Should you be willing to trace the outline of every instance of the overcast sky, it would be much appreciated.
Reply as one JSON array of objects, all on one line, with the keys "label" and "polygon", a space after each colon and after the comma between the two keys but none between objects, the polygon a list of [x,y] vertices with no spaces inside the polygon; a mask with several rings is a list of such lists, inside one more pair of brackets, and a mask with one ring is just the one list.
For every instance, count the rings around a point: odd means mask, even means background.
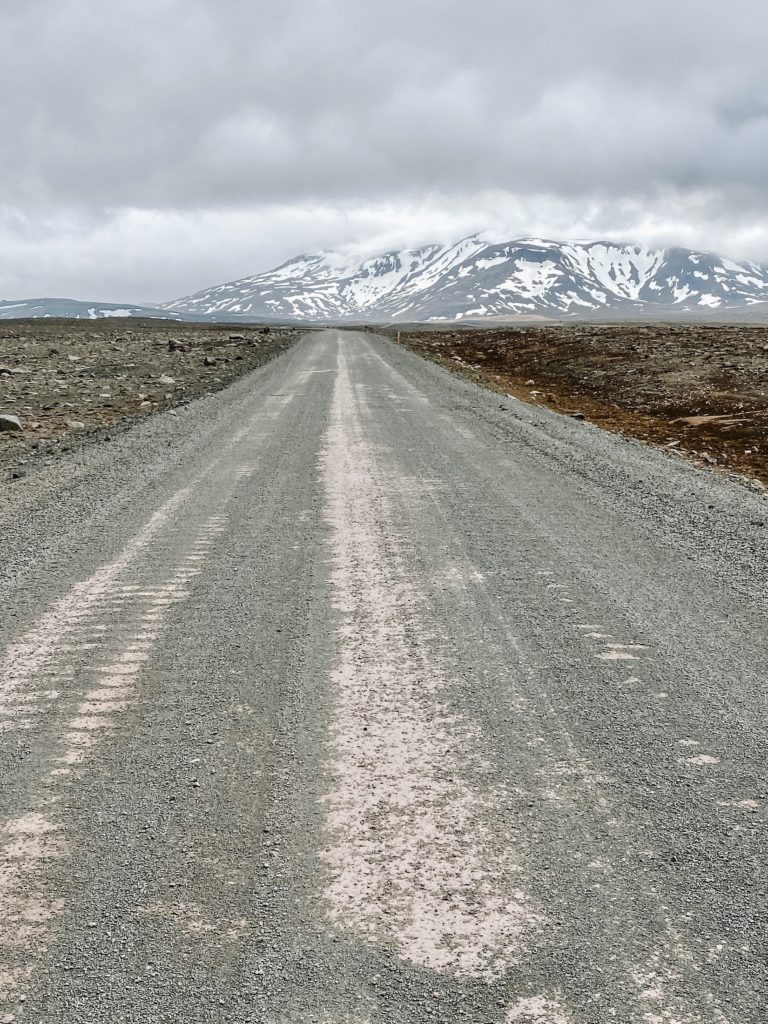
[{"label": "overcast sky", "polygon": [[119,301],[159,301],[271,267],[300,252],[344,246],[367,252],[457,238],[481,229],[506,237],[599,238],[691,245],[768,261],[768,5],[762,0],[725,4],[711,0],[547,0],[102,0],[5,0],[0,10],[0,298],[57,295]]}]

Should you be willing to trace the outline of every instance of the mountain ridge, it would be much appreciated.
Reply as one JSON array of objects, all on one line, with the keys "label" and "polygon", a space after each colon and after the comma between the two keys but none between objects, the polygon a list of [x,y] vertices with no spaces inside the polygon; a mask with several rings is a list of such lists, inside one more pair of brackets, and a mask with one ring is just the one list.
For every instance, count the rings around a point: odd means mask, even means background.
[{"label": "mountain ridge", "polygon": [[0,320],[31,319],[52,319],[57,318],[94,320],[108,318],[140,318],[186,320],[183,314],[170,311],[161,308],[132,303],[108,303],[52,297],[40,297],[14,300],[0,300]]},{"label": "mountain ridge", "polygon": [[59,317],[89,319],[113,316],[244,322],[447,322],[515,319],[630,318],[743,316],[747,319],[768,318],[768,266],[749,261],[735,261],[714,253],[677,247],[658,248],[599,240],[559,242],[535,237],[497,243],[474,234],[447,245],[433,244],[360,258],[332,250],[302,254],[271,270],[221,284],[157,306],[52,299],[0,300],[0,319]]},{"label": "mountain ridge", "polygon": [[676,247],[658,248],[608,242],[561,242],[532,238],[497,243],[470,236],[450,245],[429,245],[413,249],[394,250],[360,260],[331,251],[303,254],[271,270],[216,286],[163,305],[163,309],[190,314],[257,318],[262,317],[307,320],[456,320],[508,315],[562,317],[606,312],[635,313],[666,308],[682,313],[741,308],[768,301],[768,267],[749,261],[734,261],[713,253]]}]

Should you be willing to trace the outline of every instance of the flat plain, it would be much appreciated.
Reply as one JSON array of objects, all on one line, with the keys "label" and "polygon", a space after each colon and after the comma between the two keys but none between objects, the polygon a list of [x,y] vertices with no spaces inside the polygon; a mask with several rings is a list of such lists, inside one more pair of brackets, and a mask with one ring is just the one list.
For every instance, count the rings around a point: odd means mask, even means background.
[{"label": "flat plain", "polygon": [[768,484],[768,325],[738,324],[695,322],[624,323],[569,323],[487,328],[446,326],[391,328],[386,332],[413,350],[498,391],[511,393],[528,402],[538,402],[567,415],[580,414],[606,429],[627,434],[667,449],[670,453],[735,473],[744,473]]}]

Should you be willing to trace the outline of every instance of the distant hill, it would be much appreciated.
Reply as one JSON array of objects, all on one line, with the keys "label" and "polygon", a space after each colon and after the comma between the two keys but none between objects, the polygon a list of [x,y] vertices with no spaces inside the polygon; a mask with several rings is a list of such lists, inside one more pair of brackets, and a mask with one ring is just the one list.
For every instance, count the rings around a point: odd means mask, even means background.
[{"label": "distant hill", "polygon": [[117,304],[98,302],[88,302],[63,298],[36,298],[32,299],[0,301],[0,319],[45,318],[95,319],[133,317],[175,319],[186,319],[183,314],[161,309],[127,304]]}]

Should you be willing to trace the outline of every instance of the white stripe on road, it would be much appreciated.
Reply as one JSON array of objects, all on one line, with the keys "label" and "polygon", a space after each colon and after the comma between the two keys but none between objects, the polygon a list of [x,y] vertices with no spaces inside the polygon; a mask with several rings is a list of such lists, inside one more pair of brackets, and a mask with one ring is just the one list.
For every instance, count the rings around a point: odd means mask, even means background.
[{"label": "white stripe on road", "polygon": [[111,597],[115,581],[146,548],[171,517],[190,496],[190,489],[186,488],[178,492],[150,518],[147,524],[126,546],[115,560],[95,572],[89,579],[77,584],[47,612],[23,638],[9,647],[0,665],[0,712],[5,708],[16,691],[42,670],[53,657],[60,654],[66,641],[79,627],[81,620]]},{"label": "white stripe on road", "polygon": [[522,998],[508,1011],[506,1019],[507,1024],[524,1024],[528,1022],[532,1024],[570,1024],[570,1019],[566,1014],[560,1003],[544,996],[536,996],[527,998]]},{"label": "white stripe on road", "polygon": [[445,705],[440,694],[449,684],[439,665],[431,659],[417,620],[421,596],[410,584],[392,546],[397,534],[374,455],[362,435],[352,388],[342,352],[322,466],[332,537],[336,606],[342,615],[340,665],[334,676],[337,695],[333,741],[333,784],[326,801],[331,846],[323,855],[330,877],[326,891],[331,921],[369,941],[393,945],[403,957],[426,968],[489,980],[500,975],[516,960],[522,933],[534,927],[538,920],[521,888],[522,870],[514,854],[514,837],[493,834],[486,820],[495,796],[479,789],[484,762],[471,754],[480,736],[477,728]]}]

